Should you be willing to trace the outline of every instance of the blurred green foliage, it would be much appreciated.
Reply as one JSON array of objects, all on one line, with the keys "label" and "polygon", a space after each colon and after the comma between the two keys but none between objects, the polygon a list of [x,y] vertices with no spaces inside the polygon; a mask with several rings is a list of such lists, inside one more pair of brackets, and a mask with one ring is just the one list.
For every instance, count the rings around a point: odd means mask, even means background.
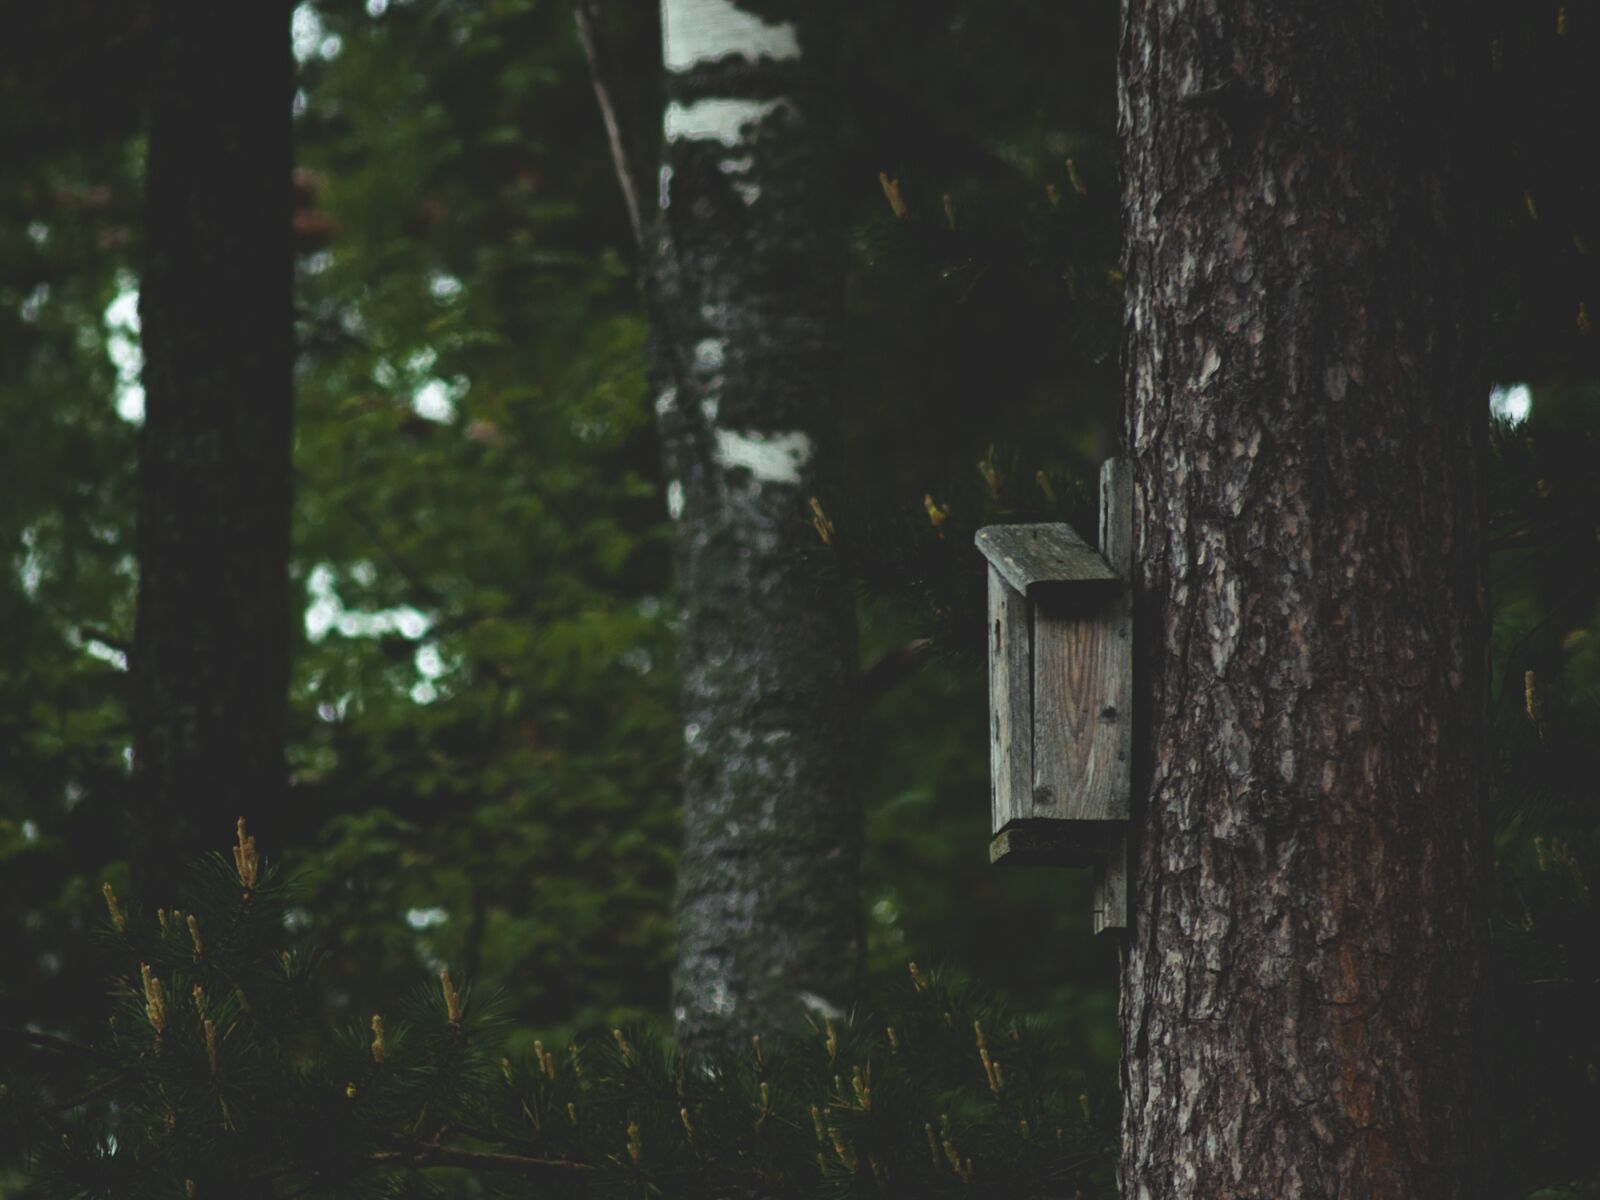
[{"label": "blurred green foliage", "polygon": [[[332,946],[336,1001],[361,1011],[401,972],[444,961],[503,989],[521,1026],[591,1031],[660,1010],[668,961],[678,742],[672,599],[632,247],[568,8],[551,3],[422,3],[301,5],[295,12],[300,255],[295,576],[306,593],[307,627],[296,657],[290,812],[283,825],[319,852],[307,869],[309,896],[290,916]],[[875,12],[847,29],[852,203],[857,214],[846,475],[871,483],[836,506],[872,594],[862,607],[868,660],[928,631],[955,642],[964,612],[938,601],[964,565],[965,538],[953,533],[928,580],[898,582],[873,555],[922,523],[922,493],[936,491],[969,530],[984,490],[973,465],[991,441],[1033,444],[1019,480],[1048,465],[1065,492],[1072,472],[1090,470],[1114,409],[1115,216],[1109,98],[1076,75],[1038,91],[997,70],[1013,35],[980,5],[908,10],[894,30]],[[12,177],[3,250],[53,291],[7,294],[1,403],[25,442],[11,442],[12,658],[6,719],[52,723],[49,776],[31,759],[8,770],[7,947],[22,969],[0,983],[0,1019],[15,1025],[48,1011],[66,1028],[93,1020],[82,977],[60,960],[100,877],[121,881],[126,739],[121,669],[109,650],[130,640],[132,425],[116,415],[135,392],[139,190],[137,126],[105,113],[137,97],[81,94],[81,115]],[[971,660],[945,654],[873,705],[862,741],[872,783],[872,960],[897,967],[909,950],[970,962],[1035,1004],[1053,997],[1083,1008],[1103,1065],[1114,1059],[1106,948],[1092,948],[1077,917],[1081,881],[988,871],[981,736],[985,696]],[[616,8],[603,27],[642,169],[654,152],[656,26],[649,10]],[[1105,12],[1072,21],[1027,4],[1017,9],[1040,36],[1108,31]],[[1056,959],[1003,952],[993,924],[1026,925],[1065,949]],[[878,190],[879,168],[901,177],[914,219],[896,222]],[[1050,283],[1067,266],[1096,282],[1091,305]],[[71,11],[34,31],[42,43],[70,41]],[[1067,328],[1100,330],[1081,354],[1054,336]],[[1062,151],[1096,188],[1087,198],[1072,188]],[[954,20],[983,44],[957,48],[945,33]],[[46,79],[25,100],[60,103]]]},{"label": "blurred green foliage", "polygon": [[363,1008],[399,969],[436,959],[510,988],[520,1023],[592,1027],[659,1008],[668,961],[677,736],[665,517],[658,492],[651,415],[643,397],[644,332],[629,271],[586,201],[613,189],[566,10],[552,5],[397,6],[378,19],[350,6],[300,18],[307,102],[299,124],[304,181],[327,242],[301,259],[302,353],[298,395],[296,567],[309,588],[308,639],[297,660],[293,757],[298,827],[326,849],[304,912],[341,947],[333,969]]},{"label": "blurred green foliage", "polygon": [[[670,955],[678,727],[666,518],[644,377],[646,336],[629,233],[567,4],[539,0],[326,0],[294,9],[301,195],[294,574],[308,614],[295,665],[289,820],[306,884],[284,916],[295,935],[327,949],[328,1002],[336,1021],[382,1009],[395,987],[443,964],[503,996],[512,1052],[662,1015]],[[1115,948],[1089,938],[1086,878],[989,869],[984,674],[973,650],[971,528],[991,512],[1084,514],[1084,482],[1116,444],[1121,316],[1115,142],[1115,4],[899,0],[847,13],[840,75],[852,244],[842,493],[822,498],[837,528],[836,560],[860,582],[864,662],[932,637],[927,661],[865,710],[870,964],[881,975],[912,959],[948,962],[1061,1022],[1073,1069],[1103,1080],[1116,1069]],[[138,395],[132,303],[139,261],[143,7],[61,2],[29,8],[0,52],[8,152],[0,208],[0,539],[0,1025],[90,1036],[105,1014],[99,962],[85,940],[103,878],[125,889],[126,647],[131,640],[133,463]],[[1496,378],[1531,381],[1532,417],[1496,430],[1492,504],[1499,810],[1495,1025],[1508,1192],[1573,1195],[1600,1186],[1592,1129],[1600,1127],[1596,767],[1599,392],[1594,339],[1579,317],[1598,305],[1595,171],[1551,114],[1581,111],[1597,31],[1509,1],[1494,9],[1483,172],[1496,311],[1489,344]],[[615,5],[602,22],[640,179],[653,178],[657,35],[652,5]],[[897,181],[909,215],[889,211],[878,173]]]}]

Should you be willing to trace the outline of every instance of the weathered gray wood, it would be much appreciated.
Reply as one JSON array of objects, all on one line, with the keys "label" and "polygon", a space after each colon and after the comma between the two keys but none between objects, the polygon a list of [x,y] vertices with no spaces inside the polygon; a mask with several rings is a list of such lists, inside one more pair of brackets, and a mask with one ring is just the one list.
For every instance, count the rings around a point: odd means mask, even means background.
[{"label": "weathered gray wood", "polygon": [[1126,658],[1130,647],[1125,584],[1110,563],[1066,524],[991,526],[979,531],[976,543],[989,562],[992,825],[991,862],[1027,865],[1092,865],[1121,845],[1119,823],[1127,819],[1131,674]]},{"label": "weathered gray wood", "polygon": [[[1131,581],[1133,561],[1133,502],[1131,466],[1125,459],[1108,459],[1102,466],[1100,481],[1100,517],[1099,542],[1102,555],[1121,577]],[[1096,934],[1127,929],[1128,846],[1125,826],[1115,836],[1105,857],[1096,863],[1094,893],[1094,930]],[[1127,715],[1120,723],[1117,750],[1124,766],[1122,788],[1123,797],[1131,796],[1132,714],[1132,592],[1125,590],[1105,615],[1123,649],[1121,659],[1124,665],[1121,683],[1124,692],[1120,709]]]},{"label": "weathered gray wood", "polygon": [[1095,549],[1064,522],[1028,525],[988,526],[979,530],[975,539],[977,547],[1006,581],[1020,593],[1027,596],[1037,585],[1068,582],[1084,586],[1078,590],[1095,591],[1097,585],[1112,594],[1121,580]]},{"label": "weathered gray wood", "polygon": [[1087,612],[1042,593],[1033,603],[1033,789],[1030,815],[1070,820],[1125,820],[1128,816],[1131,699],[1130,622],[1125,593],[1106,606]]},{"label": "weathered gray wood", "polygon": [[1133,539],[1133,499],[1131,466],[1127,460],[1112,458],[1103,462],[1100,477],[1100,507],[1099,542],[1101,555],[1120,579],[1127,581],[1131,576],[1134,552]]},{"label": "weathered gray wood", "polygon": [[1095,934],[1124,932],[1127,927],[1128,895],[1128,840],[1125,826],[1119,826],[1109,842],[1109,847],[1102,856],[1096,859],[1093,899],[1093,929]]},{"label": "weathered gray wood", "polygon": [[1057,820],[1024,821],[1013,823],[997,832],[990,842],[990,860],[992,864],[1010,866],[1085,867],[1101,863],[1111,848],[1119,843],[1123,833],[1120,824],[1113,822],[1068,822]]},{"label": "weathered gray wood", "polygon": [[988,574],[989,658],[992,830],[998,830],[1012,820],[1027,815],[1031,802],[1032,780],[1031,652],[1026,599],[991,568]]},{"label": "weathered gray wood", "polygon": [[1033,785],[1029,815],[1076,821],[1126,819],[1128,766],[1125,738],[1119,736],[1129,717],[1117,625],[1106,617],[1065,612],[1037,602],[1033,607],[1034,674],[1033,740]]}]

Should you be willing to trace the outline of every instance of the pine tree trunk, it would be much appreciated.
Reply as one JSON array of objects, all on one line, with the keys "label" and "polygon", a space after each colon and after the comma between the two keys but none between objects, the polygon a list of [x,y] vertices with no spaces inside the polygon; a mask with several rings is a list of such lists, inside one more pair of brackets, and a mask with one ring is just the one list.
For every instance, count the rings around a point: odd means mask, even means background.
[{"label": "pine tree trunk", "polygon": [[148,153],[147,261],[140,300],[146,409],[139,449],[138,594],[133,663],[137,865],[141,876],[166,895],[173,863],[200,848],[225,849],[238,815],[269,825],[283,794],[290,613],[287,576],[292,389],[291,90],[288,7],[280,3],[218,4],[208,0],[164,0],[156,5],[157,51]]},{"label": "pine tree trunk", "polygon": [[1488,54],[1462,8],[1446,3],[1124,0],[1121,95],[1128,296],[1127,428],[1136,486],[1136,608],[1144,650],[1132,930],[1124,962],[1124,1193],[1131,1198],[1486,1196],[1482,996],[1486,932],[1487,632],[1480,463],[1488,394],[1476,353],[1480,301],[1468,253],[1473,215],[1463,203],[1461,130],[1470,126],[1470,65]]},{"label": "pine tree trunk", "polygon": [[680,1038],[689,1045],[729,1040],[798,1018],[806,1005],[848,1006],[855,993],[863,938],[859,876],[862,827],[853,738],[854,624],[848,591],[831,576],[805,512],[827,452],[837,390],[844,251],[819,58],[826,41],[804,5],[708,0],[663,0],[667,100],[653,296],[662,387],[657,403],[677,545],[678,587],[684,614],[685,837],[677,900],[678,945],[673,998]]}]

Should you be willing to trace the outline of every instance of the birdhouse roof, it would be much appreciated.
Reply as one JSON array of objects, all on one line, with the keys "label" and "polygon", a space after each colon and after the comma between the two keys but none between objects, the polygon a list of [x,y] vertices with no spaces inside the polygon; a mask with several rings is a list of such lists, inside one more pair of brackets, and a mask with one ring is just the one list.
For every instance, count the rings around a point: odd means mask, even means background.
[{"label": "birdhouse roof", "polygon": [[978,549],[1006,582],[1025,595],[1038,585],[1071,583],[1104,586],[1121,584],[1121,580],[1097,550],[1065,523],[1043,523],[1027,525],[995,525],[981,528],[974,539]]}]

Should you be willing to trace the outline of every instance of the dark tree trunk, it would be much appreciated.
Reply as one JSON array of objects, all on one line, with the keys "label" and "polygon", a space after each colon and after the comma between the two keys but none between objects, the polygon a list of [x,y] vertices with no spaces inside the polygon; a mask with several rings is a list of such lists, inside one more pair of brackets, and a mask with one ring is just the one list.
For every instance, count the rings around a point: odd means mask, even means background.
[{"label": "dark tree trunk", "polygon": [[1478,307],[1461,130],[1470,127],[1470,65],[1488,54],[1463,7],[1448,3],[1124,0],[1121,100],[1128,286],[1127,434],[1136,473],[1136,600],[1144,650],[1132,929],[1124,967],[1124,1191],[1130,1197],[1455,1197],[1487,1194],[1482,1056],[1486,862],[1487,629],[1480,463],[1488,397],[1477,359]]},{"label": "dark tree trunk", "polygon": [[287,577],[292,386],[291,81],[288,4],[218,4],[211,0],[163,0],[156,4],[157,54],[148,153],[147,265],[140,292],[146,410],[139,451],[138,598],[133,661],[136,861],[141,876],[164,895],[175,863],[198,848],[224,849],[238,815],[269,825],[283,794],[290,612]]},{"label": "dark tree trunk", "polygon": [[826,42],[805,5],[709,0],[664,0],[667,111],[659,196],[662,209],[652,287],[662,388],[657,404],[677,539],[678,588],[684,612],[685,838],[677,901],[678,947],[673,998],[680,1037],[690,1044],[725,1041],[798,1018],[806,1004],[846,1007],[854,997],[861,954],[860,842],[862,834],[851,714],[856,639],[849,593],[827,570],[805,512],[827,454],[836,398],[844,252],[820,60]]}]

